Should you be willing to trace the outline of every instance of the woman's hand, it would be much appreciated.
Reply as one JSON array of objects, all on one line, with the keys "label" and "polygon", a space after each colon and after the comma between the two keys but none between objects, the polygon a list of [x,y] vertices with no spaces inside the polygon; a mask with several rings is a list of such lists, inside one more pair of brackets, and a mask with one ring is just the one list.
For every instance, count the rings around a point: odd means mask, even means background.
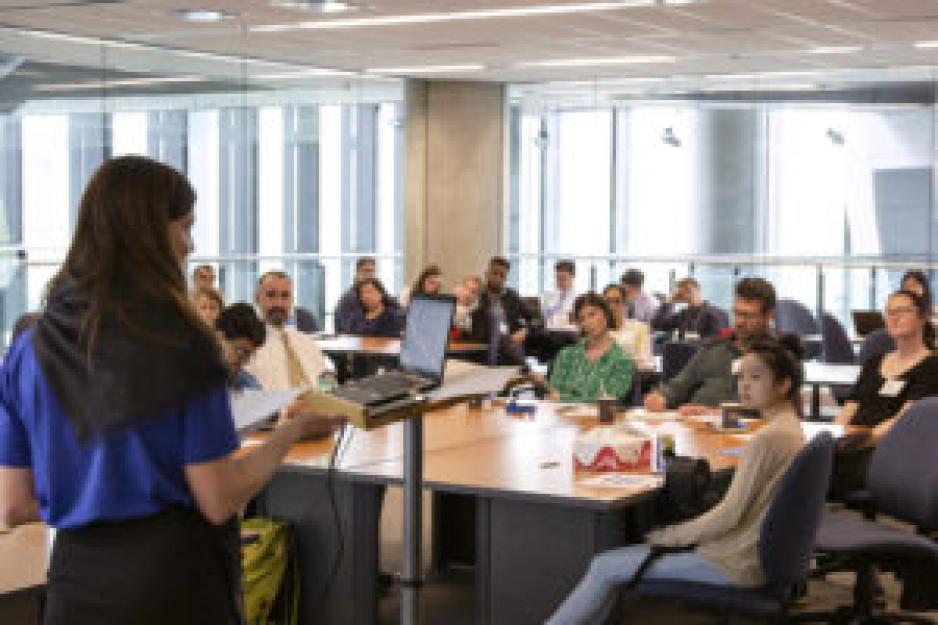
[{"label": "woman's hand", "polygon": [[283,426],[290,424],[298,429],[298,435],[301,439],[325,437],[333,433],[335,429],[344,423],[345,419],[341,417],[321,415],[313,411],[305,401],[299,399],[284,409],[279,425]]}]

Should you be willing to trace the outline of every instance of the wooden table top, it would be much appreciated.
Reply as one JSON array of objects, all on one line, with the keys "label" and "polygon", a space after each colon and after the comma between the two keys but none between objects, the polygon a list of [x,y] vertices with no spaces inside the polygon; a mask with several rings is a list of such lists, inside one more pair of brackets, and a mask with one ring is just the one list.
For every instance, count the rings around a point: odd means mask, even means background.
[{"label": "wooden table top", "polygon": [[[364,354],[372,355],[395,356],[399,355],[401,342],[399,338],[390,337],[345,335],[336,335],[317,339],[317,343],[322,352],[331,353]],[[475,353],[484,352],[488,349],[486,344],[461,341],[452,341],[448,347],[448,353]]]},{"label": "wooden table top", "polygon": [[[533,402],[538,410],[533,414],[508,414],[503,403],[487,408],[474,408],[461,404],[426,414],[424,421],[424,478],[426,485],[456,492],[480,493],[526,498],[575,500],[578,505],[601,507],[624,505],[645,494],[632,488],[589,488],[580,483],[594,473],[574,470],[572,451],[577,434],[599,425],[595,407],[586,405],[567,405],[549,402]],[[674,436],[676,454],[707,459],[713,472],[734,468],[758,421],[742,432],[718,432],[702,420],[678,419],[672,415],[638,415],[622,413],[617,416],[617,423],[629,422],[649,434],[665,432]],[[369,431],[355,430],[338,466],[351,478],[400,483],[403,475],[403,424],[396,424]],[[299,444],[288,457],[288,466],[297,469],[325,469],[332,444],[330,440]],[[834,431],[835,436],[845,433],[842,427],[805,422],[805,433],[809,438],[823,429]]]},{"label": "wooden table top", "polygon": [[9,533],[0,533],[0,595],[36,588],[45,584],[51,546],[49,529],[44,524],[35,523],[19,527]]}]

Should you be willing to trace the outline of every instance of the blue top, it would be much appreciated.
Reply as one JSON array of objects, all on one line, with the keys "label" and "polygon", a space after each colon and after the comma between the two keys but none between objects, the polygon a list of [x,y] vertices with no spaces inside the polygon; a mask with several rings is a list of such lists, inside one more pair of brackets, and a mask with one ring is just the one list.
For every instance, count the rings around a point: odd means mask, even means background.
[{"label": "blue top", "polygon": [[377,336],[400,337],[405,321],[405,315],[399,306],[395,303],[385,304],[382,314],[373,319],[367,319],[363,309],[359,306],[347,321],[347,326],[344,331],[350,334],[366,336]]},{"label": "blue top", "polygon": [[83,444],[78,442],[74,429],[43,375],[32,345],[31,331],[14,344],[0,370],[0,466],[31,468],[42,520],[58,529],[76,528],[98,521],[117,521],[151,516],[173,506],[194,507],[193,496],[185,479],[184,465],[206,462],[229,454],[238,447],[227,389],[221,385],[156,419],[123,431],[105,439],[97,438]]}]

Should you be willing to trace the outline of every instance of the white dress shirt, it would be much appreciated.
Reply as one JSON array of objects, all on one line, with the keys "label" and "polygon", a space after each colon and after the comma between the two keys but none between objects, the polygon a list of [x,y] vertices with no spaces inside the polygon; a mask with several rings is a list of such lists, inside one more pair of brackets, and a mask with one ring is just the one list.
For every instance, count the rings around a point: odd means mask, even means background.
[{"label": "white dress shirt", "polygon": [[290,388],[286,349],[284,343],[285,338],[297,357],[310,384],[315,385],[319,377],[324,371],[333,369],[331,363],[322,353],[313,337],[292,327],[277,328],[268,324],[266,341],[255,353],[245,369],[254,376],[264,390],[285,390]]},{"label": "white dress shirt", "polygon": [[571,321],[570,316],[573,310],[576,297],[576,293],[572,287],[564,291],[557,290],[546,294],[543,299],[542,310],[544,317],[545,326],[549,329],[566,329],[575,328],[575,324]]}]

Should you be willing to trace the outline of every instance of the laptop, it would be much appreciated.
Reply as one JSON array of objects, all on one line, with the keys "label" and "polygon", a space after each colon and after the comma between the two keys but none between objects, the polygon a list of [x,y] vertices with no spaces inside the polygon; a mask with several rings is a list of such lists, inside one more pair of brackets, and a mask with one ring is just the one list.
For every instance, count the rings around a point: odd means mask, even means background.
[{"label": "laptop", "polygon": [[331,395],[365,407],[372,416],[398,408],[412,400],[413,396],[438,387],[442,382],[445,360],[456,300],[451,296],[430,296],[420,295],[411,299],[408,308],[404,331],[401,343],[398,368],[384,371],[377,374],[349,381],[333,390]]},{"label": "laptop", "polygon": [[853,310],[852,315],[856,335],[860,337],[864,337],[876,330],[881,329],[885,327],[885,320],[882,312],[877,310]]}]

